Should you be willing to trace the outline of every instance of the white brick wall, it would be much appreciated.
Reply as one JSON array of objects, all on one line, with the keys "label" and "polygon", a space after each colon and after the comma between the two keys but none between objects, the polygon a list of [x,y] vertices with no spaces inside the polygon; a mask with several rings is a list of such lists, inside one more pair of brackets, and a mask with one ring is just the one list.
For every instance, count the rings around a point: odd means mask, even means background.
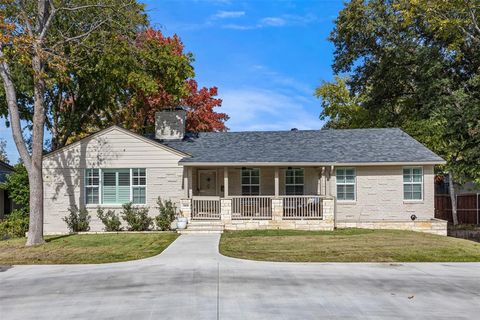
[{"label": "white brick wall", "polygon": [[[336,221],[361,221],[384,220],[393,220],[397,221],[406,220],[410,220],[410,215],[415,214],[419,220],[428,220],[434,218],[434,177],[433,166],[423,166],[424,179],[423,186],[423,201],[403,201],[403,166],[386,166],[356,167],[356,201],[352,202],[344,202],[336,200]],[[332,192],[336,197],[336,185],[335,176],[333,173],[331,181]]]}]

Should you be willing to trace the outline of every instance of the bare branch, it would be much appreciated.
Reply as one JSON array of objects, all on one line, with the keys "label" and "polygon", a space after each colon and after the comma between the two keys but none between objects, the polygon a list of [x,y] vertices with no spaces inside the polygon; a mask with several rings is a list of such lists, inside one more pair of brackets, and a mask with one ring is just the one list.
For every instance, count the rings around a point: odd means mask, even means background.
[{"label": "bare branch", "polygon": [[48,30],[50,25],[56,14],[56,10],[53,4],[53,1],[49,1],[50,5],[50,10],[49,15],[45,23],[39,36],[39,40],[43,40]]}]

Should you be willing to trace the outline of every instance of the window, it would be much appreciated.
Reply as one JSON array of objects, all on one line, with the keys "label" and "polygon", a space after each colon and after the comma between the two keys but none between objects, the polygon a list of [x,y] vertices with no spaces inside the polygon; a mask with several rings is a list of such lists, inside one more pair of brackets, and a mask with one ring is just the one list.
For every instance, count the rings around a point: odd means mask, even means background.
[{"label": "window", "polygon": [[122,204],[130,202],[130,169],[102,169],[103,177],[102,191],[103,189],[102,197],[102,204]]},{"label": "window", "polygon": [[99,173],[99,169],[87,169],[85,173],[85,200],[86,204],[98,204],[99,202],[99,194],[100,184],[99,177],[100,177]]},{"label": "window", "polygon": [[85,204],[110,204],[119,205],[131,202],[135,204],[146,204],[146,169],[85,169]]},{"label": "window", "polygon": [[259,195],[260,193],[260,170],[257,168],[242,168],[241,173],[241,179],[242,195]]},{"label": "window", "polygon": [[417,167],[413,168],[403,168],[403,176],[404,196],[404,200],[422,200],[423,192],[423,171],[421,167]]},{"label": "window", "polygon": [[285,175],[285,191],[286,195],[303,195],[304,193],[304,169],[302,168],[290,168],[286,170]]},{"label": "window", "polygon": [[146,170],[144,169],[132,169],[132,202],[135,204],[145,204],[146,202]]},{"label": "window", "polygon": [[336,180],[337,196],[337,200],[344,201],[355,201],[355,193],[356,173],[354,168],[336,168]]}]

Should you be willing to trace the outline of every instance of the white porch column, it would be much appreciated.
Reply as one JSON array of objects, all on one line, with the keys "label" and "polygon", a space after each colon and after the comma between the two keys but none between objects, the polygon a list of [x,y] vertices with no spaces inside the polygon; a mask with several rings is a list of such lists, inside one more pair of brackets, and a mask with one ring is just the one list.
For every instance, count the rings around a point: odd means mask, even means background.
[{"label": "white porch column", "polygon": [[193,177],[192,179],[193,173],[193,168],[192,167],[188,167],[188,197],[191,198],[193,197]]},{"label": "white porch column", "polygon": [[330,166],[330,167],[325,168],[328,169],[326,173],[326,177],[325,181],[326,181],[325,191],[325,195],[330,196],[332,196],[331,181],[331,177],[334,171],[334,166]]},{"label": "white porch column", "polygon": [[224,198],[227,198],[229,195],[229,189],[228,172],[229,167],[224,167]]},{"label": "white porch column", "polygon": [[188,167],[184,167],[183,178],[183,180],[184,196],[187,200],[189,197],[189,186],[188,171]]},{"label": "white porch column", "polygon": [[279,197],[279,167],[275,167],[274,176],[275,193],[275,197]]},{"label": "white porch column", "polygon": [[317,195],[323,195],[322,187],[322,183],[324,175],[324,167],[321,167],[317,168]]}]

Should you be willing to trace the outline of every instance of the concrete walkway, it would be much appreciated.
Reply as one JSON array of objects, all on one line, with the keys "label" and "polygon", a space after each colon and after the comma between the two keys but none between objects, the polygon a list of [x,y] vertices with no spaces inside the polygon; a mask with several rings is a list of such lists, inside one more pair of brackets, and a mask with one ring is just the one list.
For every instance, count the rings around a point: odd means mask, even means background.
[{"label": "concrete walkway", "polygon": [[374,319],[420,319],[478,318],[480,311],[480,263],[353,264],[335,263],[278,263],[245,261],[224,257],[218,254],[219,235],[182,235],[160,255],[147,259],[122,263],[97,265],[33,266],[16,266],[9,268],[0,268],[0,319],[227,319],[317,319],[321,318]]}]

